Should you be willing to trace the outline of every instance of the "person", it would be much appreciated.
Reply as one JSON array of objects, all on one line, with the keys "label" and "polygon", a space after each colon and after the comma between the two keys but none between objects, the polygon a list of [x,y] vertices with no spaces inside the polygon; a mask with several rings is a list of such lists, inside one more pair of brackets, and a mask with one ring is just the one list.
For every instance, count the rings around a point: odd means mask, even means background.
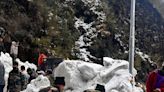
[{"label": "person", "polygon": [[8,92],[21,92],[19,91],[23,90],[24,84],[25,86],[25,81],[24,77],[20,71],[19,71],[18,67],[18,63],[14,61],[13,64],[13,70],[9,73],[8,84],[7,88]]},{"label": "person", "polygon": [[30,68],[28,68],[27,71],[28,75],[30,76],[28,80],[28,83],[32,82],[30,81],[36,78],[37,76],[36,72],[34,72],[36,71]]},{"label": "person", "polygon": [[55,81],[55,85],[58,89],[59,87],[59,91],[61,92],[64,92],[65,81],[65,77],[56,77],[54,83]]},{"label": "person", "polygon": [[10,53],[14,60],[17,58],[18,53],[18,49],[19,43],[18,42],[12,41],[10,52]]},{"label": "person", "polygon": [[45,71],[45,68],[44,61],[47,57],[45,52],[43,51],[41,51],[38,58],[38,65],[39,69]]},{"label": "person", "polygon": [[95,90],[102,92],[105,92],[105,88],[104,85],[97,84]]},{"label": "person", "polygon": [[5,52],[5,49],[3,39],[4,38],[0,37],[0,52]]},{"label": "person", "polygon": [[51,68],[50,70],[49,68],[46,72],[46,76],[50,81],[51,86],[55,86],[54,83],[55,85],[54,81],[54,78],[52,72]]},{"label": "person", "polygon": [[3,40],[5,49],[7,53],[10,53],[11,43],[11,38],[8,32],[7,35],[6,33]]},{"label": "person", "polygon": [[3,89],[5,85],[5,81],[4,78],[5,74],[5,70],[4,66],[1,62],[0,60],[0,92],[3,92]]},{"label": "person", "polygon": [[21,68],[21,72],[25,79],[25,84],[23,88],[24,89],[27,87],[28,81],[30,77],[30,74],[29,76],[25,70],[25,66],[22,65]]},{"label": "person", "polygon": [[25,76],[28,80],[30,76],[28,74],[25,70],[25,66],[23,64],[21,67],[21,72],[24,76],[25,74]]},{"label": "person", "polygon": [[164,92],[164,63],[163,61],[162,68],[158,70],[155,70],[149,74],[148,78],[146,82],[146,92]]}]

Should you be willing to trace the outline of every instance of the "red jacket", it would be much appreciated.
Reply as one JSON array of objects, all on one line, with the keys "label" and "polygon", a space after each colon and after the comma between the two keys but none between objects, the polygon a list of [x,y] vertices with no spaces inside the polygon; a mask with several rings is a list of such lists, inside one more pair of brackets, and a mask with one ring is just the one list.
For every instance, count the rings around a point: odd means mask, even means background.
[{"label": "red jacket", "polygon": [[[156,89],[155,86],[156,86],[157,74],[159,72],[156,71],[154,71],[150,73],[146,83],[146,92],[154,92],[152,91]],[[164,88],[160,88],[161,92],[164,92]]]},{"label": "red jacket", "polygon": [[48,57],[44,54],[40,54],[38,60],[38,64],[39,66],[43,64],[44,59]]}]

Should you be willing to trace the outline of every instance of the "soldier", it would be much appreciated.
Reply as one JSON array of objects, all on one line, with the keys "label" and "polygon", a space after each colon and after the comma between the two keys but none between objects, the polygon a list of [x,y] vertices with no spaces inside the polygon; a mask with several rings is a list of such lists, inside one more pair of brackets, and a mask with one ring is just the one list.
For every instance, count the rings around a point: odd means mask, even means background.
[{"label": "soldier", "polygon": [[25,80],[25,76],[23,76],[23,73],[22,75],[18,68],[18,63],[17,62],[13,62],[13,70],[9,73],[8,84],[7,88],[9,92],[19,92],[24,89],[24,85],[26,84]]}]

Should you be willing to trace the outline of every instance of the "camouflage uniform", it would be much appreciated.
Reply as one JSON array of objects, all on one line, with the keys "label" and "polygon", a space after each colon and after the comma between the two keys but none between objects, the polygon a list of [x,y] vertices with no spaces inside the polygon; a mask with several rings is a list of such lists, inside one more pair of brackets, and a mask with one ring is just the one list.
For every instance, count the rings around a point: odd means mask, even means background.
[{"label": "camouflage uniform", "polygon": [[17,71],[17,72],[12,71],[9,73],[8,86],[7,88],[9,92],[19,92],[24,89],[25,89],[26,81],[25,77],[21,72]]}]

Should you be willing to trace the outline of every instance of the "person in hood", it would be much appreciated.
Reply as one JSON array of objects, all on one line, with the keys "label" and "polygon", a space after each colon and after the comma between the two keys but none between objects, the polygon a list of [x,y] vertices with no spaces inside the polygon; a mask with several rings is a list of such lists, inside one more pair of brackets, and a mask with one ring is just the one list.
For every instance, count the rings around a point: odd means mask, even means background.
[{"label": "person in hood", "polygon": [[44,50],[40,52],[38,59],[38,65],[39,69],[45,71],[45,67],[44,62],[47,57],[46,50],[45,52]]},{"label": "person in hood", "polygon": [[164,92],[164,63],[163,61],[162,68],[158,70],[156,70],[150,73],[146,82],[146,92]]}]

